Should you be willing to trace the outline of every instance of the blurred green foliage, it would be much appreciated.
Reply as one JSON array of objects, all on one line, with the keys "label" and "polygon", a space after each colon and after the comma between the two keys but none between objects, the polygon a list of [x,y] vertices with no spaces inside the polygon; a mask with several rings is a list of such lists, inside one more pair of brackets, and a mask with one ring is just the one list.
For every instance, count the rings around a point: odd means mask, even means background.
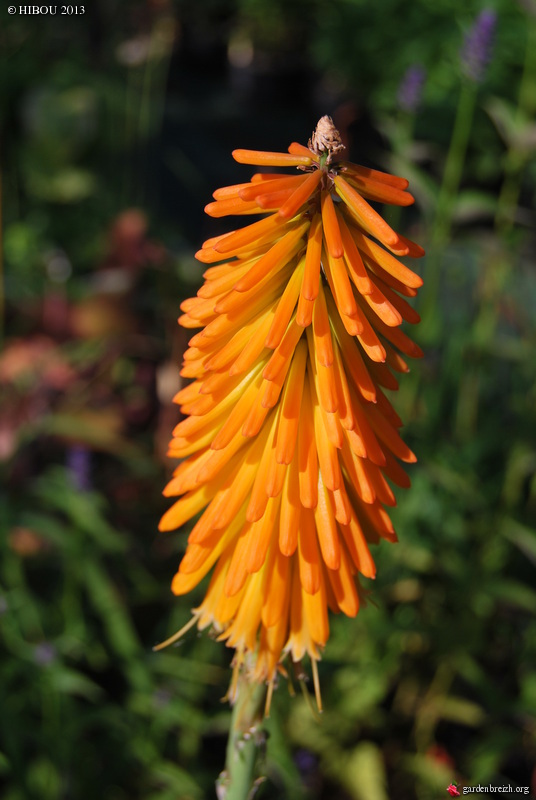
[{"label": "blurred green foliage", "polygon": [[[226,229],[203,218],[202,207],[216,186],[241,179],[229,155],[234,146],[284,148],[291,140],[305,141],[320,114],[333,113],[355,160],[398,171],[410,178],[418,208],[390,213],[390,221],[432,250],[423,264],[425,317],[419,335],[427,355],[402,379],[396,405],[407,425],[404,435],[419,457],[410,491],[400,496],[394,519],[401,543],[377,549],[378,575],[367,607],[355,621],[336,617],[320,669],[325,712],[318,722],[305,695],[290,698],[283,680],[268,721],[262,797],[298,800],[434,800],[452,780],[535,785],[536,741],[536,367],[534,202],[536,186],[536,8],[533,1],[496,0],[497,26],[492,58],[481,86],[472,87],[466,145],[453,153],[452,135],[463,90],[459,56],[465,34],[484,5],[477,0],[283,2],[279,0],[206,0],[198,2],[116,2],[87,4],[85,17],[2,15],[0,87],[4,267],[0,300],[3,349],[0,358],[1,557],[0,784],[4,800],[86,800],[179,800],[214,797],[214,782],[223,764],[230,711],[221,701],[229,679],[229,652],[205,635],[188,634],[178,648],[153,654],[150,647],[186,622],[203,589],[177,602],[168,589],[187,536],[156,536],[166,472],[165,447],[176,417],[170,400],[178,387],[178,363],[188,337],[175,327],[180,301],[198,286],[202,271],[191,256],[203,238]],[[397,94],[404,71],[417,63],[427,72],[422,97],[414,110],[401,109]]]}]

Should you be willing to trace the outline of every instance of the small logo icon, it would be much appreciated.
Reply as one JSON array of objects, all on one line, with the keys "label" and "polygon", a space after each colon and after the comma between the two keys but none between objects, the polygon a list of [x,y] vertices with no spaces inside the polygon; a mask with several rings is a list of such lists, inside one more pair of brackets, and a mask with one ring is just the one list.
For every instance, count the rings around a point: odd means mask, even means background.
[{"label": "small logo icon", "polygon": [[459,785],[455,782],[453,782],[447,787],[446,791],[452,796],[460,796],[460,791],[459,793],[457,786]]}]

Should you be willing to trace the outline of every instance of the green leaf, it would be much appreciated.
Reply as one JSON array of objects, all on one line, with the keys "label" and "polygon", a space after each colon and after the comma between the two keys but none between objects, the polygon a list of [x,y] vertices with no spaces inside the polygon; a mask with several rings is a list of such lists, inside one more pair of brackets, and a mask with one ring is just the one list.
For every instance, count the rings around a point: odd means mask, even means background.
[{"label": "green leaf", "polygon": [[483,708],[479,705],[462,697],[450,696],[445,696],[440,703],[440,708],[438,714],[440,718],[468,726],[478,726],[482,724],[486,716]]},{"label": "green leaf", "polygon": [[117,531],[108,524],[103,515],[103,503],[101,497],[95,493],[86,493],[78,492],[71,481],[68,471],[62,467],[51,467],[38,481],[36,485],[36,495],[49,506],[64,513],[72,524],[95,540],[105,551],[118,552],[124,552],[127,547],[127,542]]},{"label": "green leaf", "polygon": [[510,606],[517,607],[532,614],[536,614],[536,591],[517,581],[504,578],[500,582],[490,587],[490,594]]},{"label": "green leaf", "polygon": [[510,518],[505,519],[501,528],[502,534],[518,548],[531,562],[536,564],[536,531],[521,524]]},{"label": "green leaf", "polygon": [[459,192],[453,211],[453,217],[456,222],[468,224],[473,222],[491,218],[494,216],[496,209],[496,196],[482,191],[471,191],[467,190]]},{"label": "green leaf", "polygon": [[383,758],[381,751],[373,742],[361,742],[350,754],[342,770],[341,777],[345,786],[355,800],[389,800],[387,792],[387,780]]},{"label": "green leaf", "polygon": [[102,689],[94,682],[80,673],[71,669],[60,667],[53,667],[49,673],[49,678],[51,686],[59,692],[82,697],[93,702],[97,702],[104,694]]},{"label": "green leaf", "polygon": [[198,783],[190,776],[188,772],[170,761],[161,761],[153,767],[153,774],[162,781],[164,785],[172,789],[177,793],[188,794],[193,798],[201,798],[202,794]]}]

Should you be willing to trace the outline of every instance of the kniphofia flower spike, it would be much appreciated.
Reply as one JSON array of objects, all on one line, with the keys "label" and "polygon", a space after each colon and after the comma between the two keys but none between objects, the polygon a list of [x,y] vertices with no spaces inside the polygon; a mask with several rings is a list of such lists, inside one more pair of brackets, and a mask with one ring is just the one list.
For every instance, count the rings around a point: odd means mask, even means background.
[{"label": "kniphofia flower spike", "polygon": [[404,356],[419,357],[422,351],[400,329],[401,322],[417,323],[418,315],[405,299],[413,297],[423,281],[396,256],[422,257],[422,248],[392,230],[367,201],[406,206],[414,202],[405,179],[343,161],[343,145],[330,117],[323,117],[307,147],[294,143],[283,153],[237,150],[232,154],[238,163],[270,168],[297,168],[298,174],[256,172],[248,182],[218,189],[205,211],[212,216],[263,215],[258,221],[206,241],[196,257],[208,266],[198,296],[184,301],[179,323],[187,328],[203,328],[191,338],[180,375],[193,380],[174,397],[186,418],[176,426],[168,455],[182,459],[164,493],[180,497],[161,520],[161,531],[176,529],[201,512],[189,536],[188,546],[171,587],[177,596],[189,592],[214,568],[205,598],[189,624],[211,629],[235,651],[235,677],[246,662],[252,679],[269,683],[268,701],[285,655],[296,664],[309,655],[319,704],[316,663],[329,637],[328,609],[355,617],[363,600],[358,574],[373,579],[376,569],[368,546],[382,539],[397,541],[386,507],[396,505],[390,482],[406,488],[410,481],[399,463],[416,461],[397,431],[402,423],[383,391],[399,387],[395,374],[409,371]]}]

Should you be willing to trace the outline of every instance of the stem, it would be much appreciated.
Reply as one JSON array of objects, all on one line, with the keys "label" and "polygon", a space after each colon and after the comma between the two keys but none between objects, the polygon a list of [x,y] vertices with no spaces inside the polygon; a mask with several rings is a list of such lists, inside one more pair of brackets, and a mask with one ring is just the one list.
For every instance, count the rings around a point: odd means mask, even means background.
[{"label": "stem", "polygon": [[0,345],[2,344],[4,336],[5,310],[5,296],[4,281],[3,258],[3,230],[2,207],[2,173],[0,168]]},{"label": "stem", "polygon": [[[514,212],[517,205],[521,187],[522,173],[529,156],[529,151],[519,151],[514,143],[509,146],[505,161],[505,177],[498,200],[495,221],[495,226],[498,232],[508,233],[514,225]],[[524,117],[531,119],[534,111],[533,80],[533,75],[536,70],[536,26],[534,22],[528,29],[524,64],[520,87],[518,104],[515,117],[515,121],[518,125]]]},{"label": "stem", "polygon": [[259,726],[262,720],[266,693],[266,688],[264,684],[250,683],[242,672],[238,678],[235,703],[234,703],[226,755],[225,771],[221,773],[217,783],[217,792],[218,800],[247,800],[253,796],[255,779],[254,774],[259,746],[262,742]]},{"label": "stem", "polygon": [[434,313],[436,309],[440,283],[440,266],[443,249],[447,242],[451,231],[453,211],[461,180],[473,120],[476,97],[476,83],[463,82],[456,116],[439,195],[426,266],[426,275],[422,295],[422,309],[425,326],[430,326],[433,319],[437,318]]}]

